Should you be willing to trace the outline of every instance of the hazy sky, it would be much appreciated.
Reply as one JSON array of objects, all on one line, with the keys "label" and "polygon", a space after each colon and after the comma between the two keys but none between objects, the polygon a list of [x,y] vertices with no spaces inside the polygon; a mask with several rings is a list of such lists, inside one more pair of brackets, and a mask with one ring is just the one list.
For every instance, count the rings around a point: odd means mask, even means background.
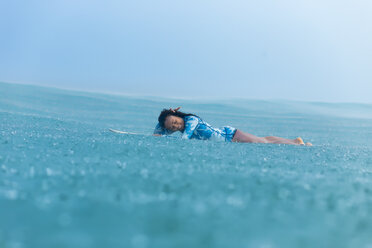
[{"label": "hazy sky", "polygon": [[372,102],[372,0],[347,1],[341,0],[276,1],[272,0],[248,1],[176,1],[172,0],[142,1],[47,0],[0,0],[0,81],[27,83],[82,90],[179,97],[241,97],[259,99],[281,99],[356,102]]}]

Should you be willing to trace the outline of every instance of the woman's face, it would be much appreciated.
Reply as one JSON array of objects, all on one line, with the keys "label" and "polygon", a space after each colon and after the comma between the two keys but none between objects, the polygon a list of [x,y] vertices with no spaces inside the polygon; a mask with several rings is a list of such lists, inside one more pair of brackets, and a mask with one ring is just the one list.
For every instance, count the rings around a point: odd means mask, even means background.
[{"label": "woman's face", "polygon": [[184,127],[184,120],[182,118],[171,115],[170,115],[166,117],[164,124],[165,128],[171,131],[183,131]]}]

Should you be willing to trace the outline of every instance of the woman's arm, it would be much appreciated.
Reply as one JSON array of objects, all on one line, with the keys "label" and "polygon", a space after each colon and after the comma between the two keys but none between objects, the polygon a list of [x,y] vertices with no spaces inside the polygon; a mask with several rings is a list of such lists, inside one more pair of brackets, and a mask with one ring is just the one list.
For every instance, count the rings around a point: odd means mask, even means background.
[{"label": "woman's arm", "polygon": [[199,121],[197,117],[193,116],[189,116],[185,122],[185,128],[182,137],[182,139],[191,139],[192,136],[195,130],[199,124]]},{"label": "woman's arm", "polygon": [[161,127],[159,123],[158,123],[155,128],[153,134],[155,136],[170,135],[173,133],[173,132]]}]

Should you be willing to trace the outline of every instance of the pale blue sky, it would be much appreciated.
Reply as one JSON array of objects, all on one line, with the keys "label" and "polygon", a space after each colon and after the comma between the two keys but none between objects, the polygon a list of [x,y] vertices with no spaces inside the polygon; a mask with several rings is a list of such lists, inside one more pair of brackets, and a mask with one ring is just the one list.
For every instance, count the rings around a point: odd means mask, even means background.
[{"label": "pale blue sky", "polygon": [[346,1],[342,0],[276,1],[265,0],[259,1],[140,1],[124,1],[64,0],[59,1],[23,0],[0,0],[0,81],[26,83],[73,89],[130,94],[181,97],[240,97],[258,99],[282,99],[336,102],[372,102],[372,2],[368,0]]}]

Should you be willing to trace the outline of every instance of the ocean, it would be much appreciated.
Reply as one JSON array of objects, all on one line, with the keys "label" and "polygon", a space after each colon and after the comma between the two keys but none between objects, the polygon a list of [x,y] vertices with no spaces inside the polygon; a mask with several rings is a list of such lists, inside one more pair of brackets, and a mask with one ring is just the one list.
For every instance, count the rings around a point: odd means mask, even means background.
[{"label": "ocean", "polygon": [[[189,247],[266,248],[346,247],[371,248],[372,244],[372,104],[307,102],[278,100],[218,99],[181,99],[144,96],[132,96],[74,91],[28,85],[0,83],[0,248],[53,247],[121,247],[146,248]],[[286,145],[233,143],[192,140],[151,136],[160,111],[164,108],[179,107],[182,111],[196,114],[215,127],[228,125],[259,136],[303,137],[304,141],[314,143],[312,147]],[[138,133],[143,135],[122,135],[109,132],[109,128]]]}]

